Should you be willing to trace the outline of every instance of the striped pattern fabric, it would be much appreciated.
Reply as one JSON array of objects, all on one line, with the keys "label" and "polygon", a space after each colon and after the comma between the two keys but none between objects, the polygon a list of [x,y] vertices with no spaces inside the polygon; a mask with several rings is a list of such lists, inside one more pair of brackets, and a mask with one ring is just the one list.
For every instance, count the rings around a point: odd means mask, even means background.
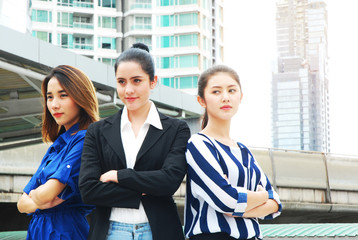
[{"label": "striped pattern fabric", "polygon": [[[225,145],[206,135],[199,133],[194,135],[189,139],[187,147],[186,156],[188,166],[186,199],[185,210],[185,223],[184,230],[187,238],[202,233],[225,232],[237,239],[245,239],[255,237],[262,239],[262,236],[257,218],[242,218],[247,205],[247,190],[255,191],[260,183],[269,193],[269,197],[275,200],[279,205],[279,211],[269,215],[263,219],[271,219],[281,214],[282,206],[278,195],[273,189],[268,179],[249,150],[242,144],[238,142],[238,147],[232,147]],[[239,217],[226,216],[225,213],[231,214]]]}]

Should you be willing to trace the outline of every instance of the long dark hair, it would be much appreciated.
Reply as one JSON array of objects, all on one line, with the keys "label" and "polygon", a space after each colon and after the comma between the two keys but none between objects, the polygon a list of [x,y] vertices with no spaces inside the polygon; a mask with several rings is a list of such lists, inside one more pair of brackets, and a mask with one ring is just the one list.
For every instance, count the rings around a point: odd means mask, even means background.
[{"label": "long dark hair", "polygon": [[[239,77],[236,71],[229,67],[224,65],[216,65],[209,68],[202,73],[199,78],[198,83],[198,96],[205,100],[204,92],[210,78],[218,73],[226,73],[232,77],[239,85],[241,91],[241,85]],[[202,122],[201,129],[205,128],[208,122],[208,116],[206,108],[205,110]]]},{"label": "long dark hair", "polygon": [[54,142],[61,133],[66,130],[57,124],[47,107],[47,95],[48,83],[54,76],[58,81],[66,92],[80,108],[79,130],[87,129],[91,123],[99,120],[99,116],[98,103],[94,86],[86,74],[80,70],[74,67],[66,65],[59,65],[51,71],[49,75],[47,75],[42,83],[42,92],[44,104],[43,108],[42,127],[42,137],[44,142]]},{"label": "long dark hair", "polygon": [[139,64],[145,73],[147,73],[149,76],[150,81],[154,81],[155,73],[154,61],[151,55],[150,55],[148,46],[142,43],[136,43],[132,45],[132,47],[128,49],[121,53],[119,57],[116,60],[116,62],[114,68],[116,74],[118,66],[122,62],[135,62]]}]

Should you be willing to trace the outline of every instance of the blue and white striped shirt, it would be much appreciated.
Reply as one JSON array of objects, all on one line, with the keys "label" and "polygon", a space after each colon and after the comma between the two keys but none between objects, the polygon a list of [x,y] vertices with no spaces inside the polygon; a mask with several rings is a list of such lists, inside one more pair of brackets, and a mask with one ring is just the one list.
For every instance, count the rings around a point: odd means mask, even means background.
[{"label": "blue and white striped shirt", "polygon": [[280,215],[282,207],[278,194],[273,189],[268,179],[249,150],[239,142],[237,147],[233,147],[225,145],[206,135],[199,133],[191,136],[187,146],[186,157],[188,165],[187,184],[185,211],[185,224],[184,229],[187,238],[202,233],[206,233],[225,232],[237,239],[245,239],[255,237],[261,239],[262,237],[257,218],[228,217],[225,213],[231,214],[235,216],[242,216],[247,206],[247,190],[256,191],[258,186],[261,185],[269,192],[269,197],[275,200],[279,205],[279,211],[263,218],[270,219]]}]

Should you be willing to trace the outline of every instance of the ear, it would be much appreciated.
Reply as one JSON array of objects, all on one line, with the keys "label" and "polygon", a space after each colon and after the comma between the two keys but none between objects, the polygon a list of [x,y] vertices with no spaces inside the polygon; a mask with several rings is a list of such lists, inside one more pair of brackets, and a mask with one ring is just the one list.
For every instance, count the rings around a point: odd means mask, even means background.
[{"label": "ear", "polygon": [[197,100],[200,105],[205,108],[206,108],[206,104],[204,99],[199,96],[197,96]]},{"label": "ear", "polygon": [[239,103],[241,103],[241,102],[243,98],[243,93],[241,93],[241,95]]},{"label": "ear", "polygon": [[157,81],[157,77],[155,74],[154,79],[153,81],[150,81],[150,88],[153,89],[156,87],[157,83],[158,79]]}]

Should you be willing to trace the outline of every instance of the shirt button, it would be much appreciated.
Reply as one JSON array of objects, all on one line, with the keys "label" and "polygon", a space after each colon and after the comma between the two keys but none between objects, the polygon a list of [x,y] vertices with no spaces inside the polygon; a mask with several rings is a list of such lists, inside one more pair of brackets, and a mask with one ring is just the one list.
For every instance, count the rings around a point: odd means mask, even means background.
[{"label": "shirt button", "polygon": [[67,168],[70,168],[72,166],[68,165],[67,164]]}]

